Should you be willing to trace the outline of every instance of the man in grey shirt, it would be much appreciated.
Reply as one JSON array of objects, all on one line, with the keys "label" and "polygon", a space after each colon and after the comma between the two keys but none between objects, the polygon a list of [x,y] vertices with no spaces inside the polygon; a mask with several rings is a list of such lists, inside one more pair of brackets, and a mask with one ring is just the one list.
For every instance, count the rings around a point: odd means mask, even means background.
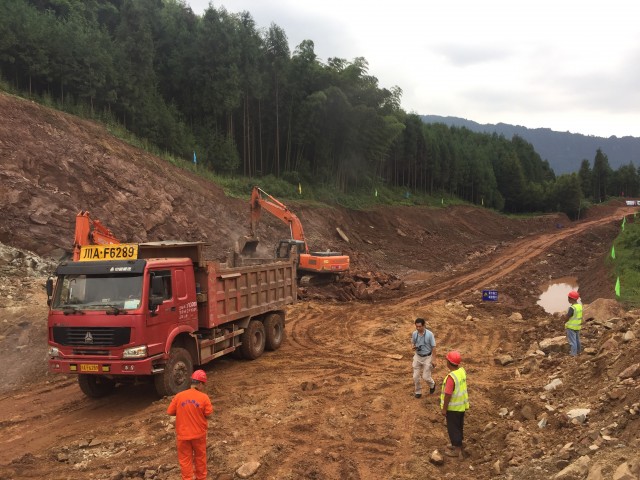
[{"label": "man in grey shirt", "polygon": [[415,398],[421,398],[422,394],[421,376],[427,382],[430,388],[429,393],[432,394],[435,392],[435,383],[431,375],[432,370],[436,365],[434,361],[436,344],[434,335],[430,330],[426,329],[424,318],[416,318],[415,323],[416,330],[412,334],[412,349],[414,350],[413,365],[413,376],[415,387]]}]

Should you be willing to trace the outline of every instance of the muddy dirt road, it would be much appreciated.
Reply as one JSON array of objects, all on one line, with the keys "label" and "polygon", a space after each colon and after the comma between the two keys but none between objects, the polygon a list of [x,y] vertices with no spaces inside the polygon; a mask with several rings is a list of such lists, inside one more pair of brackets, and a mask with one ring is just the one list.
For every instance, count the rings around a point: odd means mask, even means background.
[{"label": "muddy dirt road", "polygon": [[[466,269],[439,280],[432,275],[429,286],[413,285],[394,298],[371,303],[299,302],[287,312],[287,339],[281,349],[252,362],[221,359],[205,368],[211,380],[207,387],[216,410],[210,425],[209,446],[211,478],[233,478],[233,472],[251,460],[261,464],[252,479],[349,479],[498,478],[495,461],[515,468],[552,445],[568,443],[577,434],[560,423],[539,434],[535,416],[531,422],[521,418],[516,429],[497,414],[501,407],[513,408],[547,383],[550,366],[520,368],[525,373],[495,363],[496,356],[505,353],[522,360],[531,342],[564,333],[560,325],[550,325],[553,335],[549,335],[549,316],[535,306],[481,303],[478,290],[487,287],[500,289],[512,282],[510,274],[538,262],[545,262],[555,249],[590,230],[607,229],[629,211],[617,208],[603,217],[561,229],[521,238],[471,262]],[[164,412],[170,399],[156,399],[152,386],[119,387],[113,396],[98,400],[83,397],[74,379],[55,375],[0,397],[3,433],[0,443],[0,478],[80,479],[151,478],[177,478],[172,426]],[[445,458],[443,466],[430,461],[431,454],[447,445],[446,429],[438,412],[438,395],[414,399],[409,341],[415,316],[425,316],[438,341],[435,376],[438,383],[444,374],[443,353],[453,348],[461,350],[468,374],[472,407],[466,423],[468,458],[461,463]],[[508,436],[522,429],[529,431],[528,441],[511,447]],[[531,471],[520,478],[543,478],[546,474]],[[534,410],[545,411],[539,400],[530,400]],[[514,311],[523,312],[524,318],[511,317]]]}]

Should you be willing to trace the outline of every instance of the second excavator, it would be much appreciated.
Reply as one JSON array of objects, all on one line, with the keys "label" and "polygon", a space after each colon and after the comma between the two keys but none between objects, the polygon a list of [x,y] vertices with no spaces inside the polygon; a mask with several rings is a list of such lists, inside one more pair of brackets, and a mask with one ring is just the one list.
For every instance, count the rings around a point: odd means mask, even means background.
[{"label": "second excavator", "polygon": [[344,255],[340,252],[328,251],[319,251],[311,252],[307,244],[301,221],[287,206],[260,188],[255,186],[252,191],[250,203],[251,229],[250,236],[246,238],[241,254],[247,256],[255,254],[259,240],[256,235],[257,226],[263,209],[267,211],[288,225],[290,232],[290,238],[279,240],[275,254],[276,258],[296,258],[298,275],[301,284],[312,283],[322,283],[332,280],[340,274],[349,270],[350,262],[349,256]]},{"label": "second excavator", "polygon": [[76,216],[76,222],[73,249],[73,260],[76,261],[80,260],[81,247],[89,245],[100,245],[117,244],[121,243],[115,236],[112,231],[98,220],[92,219],[88,211],[82,210]]}]

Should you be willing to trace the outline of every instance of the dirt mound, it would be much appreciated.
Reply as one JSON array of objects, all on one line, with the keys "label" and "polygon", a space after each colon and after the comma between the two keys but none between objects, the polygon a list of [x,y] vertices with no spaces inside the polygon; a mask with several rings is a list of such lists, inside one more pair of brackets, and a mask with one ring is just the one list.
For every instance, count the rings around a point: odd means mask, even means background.
[{"label": "dirt mound", "polygon": [[[295,202],[288,206],[301,218],[311,248],[342,251],[351,256],[352,271],[334,285],[302,288],[302,300],[288,309],[284,347],[253,362],[222,358],[205,366],[211,382],[206,386],[216,409],[210,424],[208,443],[211,479],[239,478],[236,470],[254,460],[260,464],[253,479],[379,479],[466,478],[470,479],[631,478],[638,475],[640,423],[640,311],[627,311],[614,300],[613,284],[605,262],[621,216],[631,211],[620,204],[594,208],[583,221],[573,223],[559,214],[517,220],[466,205],[437,208],[380,207],[367,211],[318,208]],[[174,239],[210,241],[213,257],[223,260],[248,228],[248,200],[228,198],[219,187],[109,136],[102,126],[0,94],[0,216],[0,355],[5,366],[0,393],[1,427],[0,479],[173,479],[178,475],[173,428],[165,414],[169,399],[157,399],[150,385],[120,386],[112,397],[96,400],[83,397],[74,378],[46,373],[46,297],[43,285],[58,259],[70,250],[76,212],[87,209],[125,241]],[[448,439],[438,409],[438,395],[414,399],[409,338],[416,315],[426,318],[437,339],[435,379],[440,383],[444,375],[443,353],[452,348],[462,351],[472,405],[464,430],[469,457],[460,463],[441,456]],[[546,282],[575,276],[585,305],[584,354],[568,358],[562,320],[535,304]],[[264,218],[258,233],[265,256],[288,231],[276,219]],[[482,289],[498,290],[498,302],[482,302]],[[348,244],[336,233],[336,226],[348,235]]]}]

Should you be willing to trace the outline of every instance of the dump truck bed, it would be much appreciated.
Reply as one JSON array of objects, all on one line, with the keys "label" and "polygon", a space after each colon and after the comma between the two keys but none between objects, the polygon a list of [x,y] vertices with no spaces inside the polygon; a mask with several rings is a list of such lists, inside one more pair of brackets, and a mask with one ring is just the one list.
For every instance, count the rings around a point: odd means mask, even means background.
[{"label": "dump truck bed", "polygon": [[246,317],[254,317],[266,312],[283,309],[287,305],[294,303],[297,297],[296,268],[292,259],[266,259],[247,265],[236,266],[204,259],[204,251],[207,244],[203,242],[151,242],[139,244],[139,258],[190,258],[194,265],[196,285],[199,328],[208,329]]}]

